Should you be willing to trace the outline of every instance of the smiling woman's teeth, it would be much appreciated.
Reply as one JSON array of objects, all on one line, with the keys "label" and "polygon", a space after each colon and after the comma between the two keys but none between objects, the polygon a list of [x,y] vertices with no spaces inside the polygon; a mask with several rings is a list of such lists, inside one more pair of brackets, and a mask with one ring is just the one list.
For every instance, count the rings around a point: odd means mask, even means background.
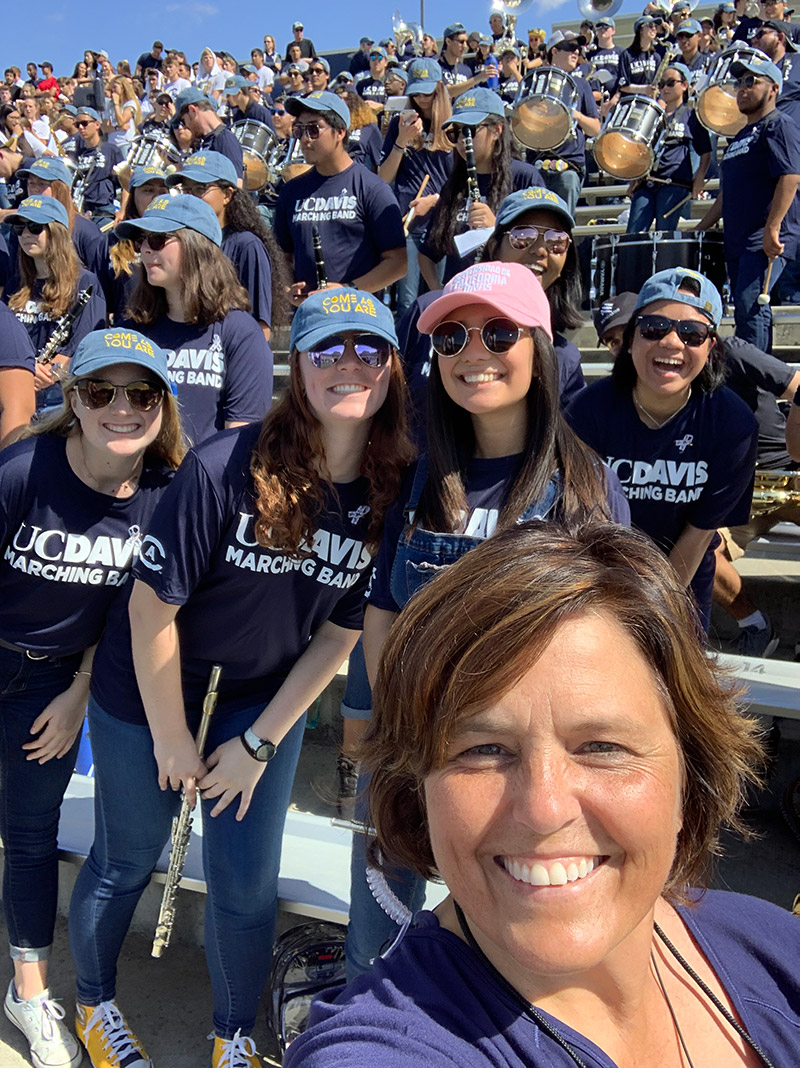
[{"label": "smiling woman's teeth", "polygon": [[658,366],[664,366],[672,368],[678,368],[683,366],[683,360],[679,357],[672,358],[666,357],[658,357],[654,359],[654,363]]},{"label": "smiling woman's teeth", "polygon": [[462,376],[463,381],[468,384],[472,384],[495,381],[502,376],[498,373],[481,373],[479,374],[466,374]]},{"label": "smiling woman's teeth", "polygon": [[548,886],[563,885],[583,879],[599,865],[601,857],[584,857],[563,863],[558,860],[546,867],[542,862],[529,865],[503,857],[502,862],[505,869],[515,880],[536,886]]},{"label": "smiling woman's teeth", "polygon": [[343,384],[332,387],[331,391],[335,393],[343,394],[359,392],[363,391],[366,387],[356,384]]},{"label": "smiling woman's teeth", "polygon": [[106,429],[115,433],[122,434],[134,433],[138,428],[137,426],[110,424],[105,424]]}]

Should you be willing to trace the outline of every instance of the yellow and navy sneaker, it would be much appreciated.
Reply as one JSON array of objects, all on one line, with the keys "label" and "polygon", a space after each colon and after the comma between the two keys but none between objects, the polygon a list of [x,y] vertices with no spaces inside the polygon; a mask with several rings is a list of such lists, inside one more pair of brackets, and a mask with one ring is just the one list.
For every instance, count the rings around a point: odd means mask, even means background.
[{"label": "yellow and navy sneaker", "polygon": [[75,1029],[89,1056],[92,1068],[154,1068],[151,1061],[119,1010],[115,1001],[106,1001],[97,1006],[76,1005]]},{"label": "yellow and navy sneaker", "polygon": [[257,1055],[255,1044],[250,1036],[241,1036],[241,1031],[237,1031],[232,1039],[224,1039],[218,1036],[214,1036],[214,1048],[212,1058],[212,1068],[263,1068],[262,1063]]}]

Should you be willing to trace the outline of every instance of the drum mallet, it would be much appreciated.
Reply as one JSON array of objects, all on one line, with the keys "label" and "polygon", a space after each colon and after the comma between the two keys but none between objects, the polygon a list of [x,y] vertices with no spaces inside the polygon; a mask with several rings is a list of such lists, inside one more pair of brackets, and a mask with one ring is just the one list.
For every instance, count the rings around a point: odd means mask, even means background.
[{"label": "drum mallet", "polygon": [[770,301],[769,289],[774,261],[774,257],[769,257],[764,282],[761,293],[757,296],[757,304],[761,306],[769,305]]},{"label": "drum mallet", "polygon": [[667,218],[679,209],[688,202],[692,200],[692,194],[690,193],[680,201],[669,210],[664,213],[663,218]]},{"label": "drum mallet", "polygon": [[[415,209],[411,208],[403,220],[405,236],[408,236],[410,225],[415,215]],[[430,180],[430,175],[426,172],[416,195],[416,199],[422,196]]]}]

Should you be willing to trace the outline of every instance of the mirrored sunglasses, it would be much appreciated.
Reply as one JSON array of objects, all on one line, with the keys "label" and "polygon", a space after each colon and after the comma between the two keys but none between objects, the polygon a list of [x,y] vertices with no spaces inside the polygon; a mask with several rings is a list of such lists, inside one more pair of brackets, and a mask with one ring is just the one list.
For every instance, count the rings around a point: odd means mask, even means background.
[{"label": "mirrored sunglasses", "polygon": [[335,335],[323,340],[308,350],[308,357],[313,366],[319,369],[331,368],[343,357],[347,344],[351,345],[358,359],[370,368],[379,368],[384,366],[390,358],[392,347],[390,341],[376,335],[365,334],[356,336],[348,341],[340,336]]},{"label": "mirrored sunglasses", "polygon": [[497,317],[489,320],[480,327],[468,327],[456,321],[445,321],[437,326],[431,336],[431,344],[434,352],[441,357],[450,358],[457,356],[467,347],[471,332],[479,332],[485,350],[496,355],[502,355],[508,352],[519,340],[522,332],[520,327],[510,319],[503,317]]},{"label": "mirrored sunglasses", "polygon": [[541,239],[547,251],[556,254],[562,254],[566,252],[571,242],[571,237],[567,232],[555,229],[542,230],[532,225],[522,225],[510,228],[506,235],[512,248],[519,251],[523,250],[535,244]]},{"label": "mirrored sunglasses", "polygon": [[636,323],[639,329],[641,337],[646,340],[659,341],[663,339],[672,331],[676,331],[681,341],[688,347],[698,347],[708,340],[714,333],[712,326],[706,322],[691,320],[675,320],[661,315],[641,315],[636,318]]}]

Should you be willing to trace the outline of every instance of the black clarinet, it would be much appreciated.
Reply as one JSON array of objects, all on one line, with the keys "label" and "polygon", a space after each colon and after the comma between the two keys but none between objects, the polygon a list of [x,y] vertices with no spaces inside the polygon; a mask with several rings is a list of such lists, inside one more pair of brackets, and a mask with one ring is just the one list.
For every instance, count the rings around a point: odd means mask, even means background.
[{"label": "black clarinet", "polygon": [[464,128],[463,139],[464,139],[465,157],[467,172],[467,200],[469,204],[481,201],[481,196],[478,179],[477,169],[474,151],[473,136],[471,130]]},{"label": "black clarinet", "polygon": [[[36,355],[36,363],[43,366],[51,365],[53,360],[65,342],[69,340],[75,322],[84,307],[93,296],[93,284],[79,293],[76,303],[58,319],[52,333]],[[66,377],[66,371],[58,365],[53,365],[50,369],[56,377]]]},{"label": "black clarinet", "polygon": [[326,267],[319,230],[316,225],[312,225],[312,239],[314,252],[316,272],[316,289],[326,289],[328,284],[326,273]]}]

